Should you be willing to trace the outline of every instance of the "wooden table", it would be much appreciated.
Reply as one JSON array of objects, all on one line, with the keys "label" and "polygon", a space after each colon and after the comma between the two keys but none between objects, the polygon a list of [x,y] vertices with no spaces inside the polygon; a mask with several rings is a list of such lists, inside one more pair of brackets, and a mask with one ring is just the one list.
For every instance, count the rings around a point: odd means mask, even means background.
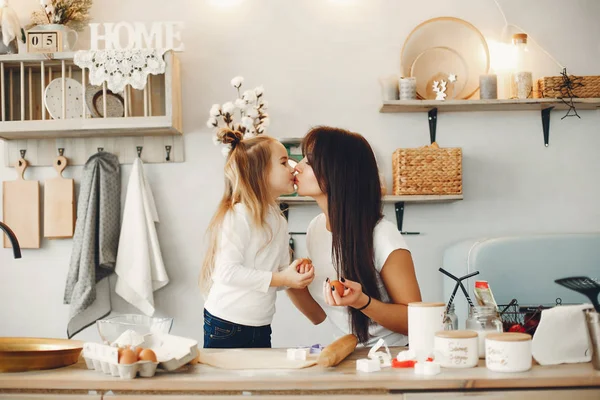
[{"label": "wooden table", "polygon": [[[600,372],[593,369],[591,363],[543,367],[536,364],[531,371],[523,373],[496,373],[487,370],[483,361],[475,368],[463,370],[443,369],[441,374],[433,377],[416,376],[412,369],[387,369],[374,373],[364,373],[355,371],[355,360],[366,356],[367,349],[360,349],[337,367],[326,369],[317,366],[299,370],[242,370],[238,371],[222,370],[204,365],[186,366],[176,372],[170,373],[158,371],[156,377],[125,380],[87,369],[84,362],[62,369],[21,373],[0,373],[0,400],[10,399],[97,400],[103,399],[124,400],[158,399],[163,400],[182,400],[203,398],[232,399],[251,393],[254,399],[266,398],[273,400],[282,398],[291,399],[304,395],[316,395],[333,399],[355,398],[374,399],[394,397],[409,400],[461,398],[467,396],[471,399],[570,399],[575,400],[600,399]],[[394,356],[400,349],[391,349]],[[285,349],[273,349],[282,353]]]}]

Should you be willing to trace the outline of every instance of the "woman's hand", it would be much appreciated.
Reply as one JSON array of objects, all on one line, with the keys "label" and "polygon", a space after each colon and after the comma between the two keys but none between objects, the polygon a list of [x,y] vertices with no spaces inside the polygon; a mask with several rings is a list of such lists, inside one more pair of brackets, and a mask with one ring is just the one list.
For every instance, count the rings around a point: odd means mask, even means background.
[{"label": "woman's hand", "polygon": [[344,287],[344,291],[342,296],[340,296],[331,284],[329,278],[323,283],[323,292],[326,303],[331,306],[344,306],[356,308],[360,308],[367,304],[368,300],[368,296],[362,292],[362,284],[342,278],[341,277],[340,281]]}]

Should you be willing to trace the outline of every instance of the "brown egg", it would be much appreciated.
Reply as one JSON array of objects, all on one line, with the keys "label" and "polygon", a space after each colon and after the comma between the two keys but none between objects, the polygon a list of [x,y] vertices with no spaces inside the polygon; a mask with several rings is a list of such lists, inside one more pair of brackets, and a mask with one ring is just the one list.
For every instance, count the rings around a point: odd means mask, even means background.
[{"label": "brown egg", "polygon": [[118,361],[120,361],[122,354],[124,350],[130,348],[130,347],[131,346],[127,345],[123,347],[119,347],[118,350]]},{"label": "brown egg", "polygon": [[343,297],[345,288],[343,284],[340,281],[336,280],[335,280],[330,282],[330,286],[334,287],[335,289],[335,290],[340,297]]},{"label": "brown egg", "polygon": [[299,265],[307,265],[312,264],[312,260],[308,258],[302,258]]},{"label": "brown egg", "polygon": [[135,348],[133,348],[133,349],[135,353],[139,360],[139,356],[141,352],[143,349],[143,348],[139,346]]},{"label": "brown egg", "polygon": [[121,364],[132,364],[138,361],[136,355],[134,351],[128,348],[124,349],[123,348],[119,362]]},{"label": "brown egg", "polygon": [[140,352],[139,356],[139,360],[142,361],[146,361],[157,362],[157,358],[156,355],[153,350],[149,349],[144,349]]},{"label": "brown egg", "polygon": [[299,259],[299,262],[296,267],[297,271],[300,271],[301,267],[304,266],[312,264],[312,262],[310,259],[306,258],[303,258]]}]

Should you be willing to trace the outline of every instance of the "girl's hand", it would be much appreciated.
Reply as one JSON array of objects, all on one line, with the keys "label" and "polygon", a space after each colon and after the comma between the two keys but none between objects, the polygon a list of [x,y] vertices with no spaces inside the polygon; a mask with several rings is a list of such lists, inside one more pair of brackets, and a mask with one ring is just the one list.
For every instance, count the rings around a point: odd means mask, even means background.
[{"label": "girl's hand", "polygon": [[368,301],[368,296],[362,292],[362,284],[342,278],[340,280],[344,287],[343,296],[340,296],[333,288],[328,278],[323,285],[323,292],[326,303],[331,306],[344,306],[356,308],[359,308],[365,305]]},{"label": "girl's hand", "polygon": [[287,268],[278,274],[280,274],[284,284],[284,286],[295,289],[302,289],[309,285],[314,279],[314,269],[312,266],[312,264],[308,266],[300,266],[300,260],[296,260]]},{"label": "girl's hand", "polygon": [[297,267],[297,271],[301,274],[307,273],[308,272],[312,269],[313,269],[312,261],[310,259],[306,258],[300,258],[302,259],[298,259],[299,263]]}]

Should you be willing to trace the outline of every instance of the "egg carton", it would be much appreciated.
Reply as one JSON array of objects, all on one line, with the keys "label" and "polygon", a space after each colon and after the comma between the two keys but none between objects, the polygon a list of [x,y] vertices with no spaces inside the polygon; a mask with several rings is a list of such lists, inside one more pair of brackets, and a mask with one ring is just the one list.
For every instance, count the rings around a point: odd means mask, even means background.
[{"label": "egg carton", "polygon": [[173,371],[179,368],[193,360],[199,355],[198,344],[196,340],[164,333],[155,332],[144,335],[144,340],[141,346],[152,349],[155,353],[159,362],[159,366],[167,371]]},{"label": "egg carton", "polygon": [[119,364],[118,359],[118,348],[106,345],[89,342],[84,344],[83,349],[83,357],[86,363],[87,368],[91,370],[95,370],[115,377],[119,377],[123,379],[133,379],[139,374],[140,377],[151,377],[155,375],[159,362],[141,361],[131,364]]}]

